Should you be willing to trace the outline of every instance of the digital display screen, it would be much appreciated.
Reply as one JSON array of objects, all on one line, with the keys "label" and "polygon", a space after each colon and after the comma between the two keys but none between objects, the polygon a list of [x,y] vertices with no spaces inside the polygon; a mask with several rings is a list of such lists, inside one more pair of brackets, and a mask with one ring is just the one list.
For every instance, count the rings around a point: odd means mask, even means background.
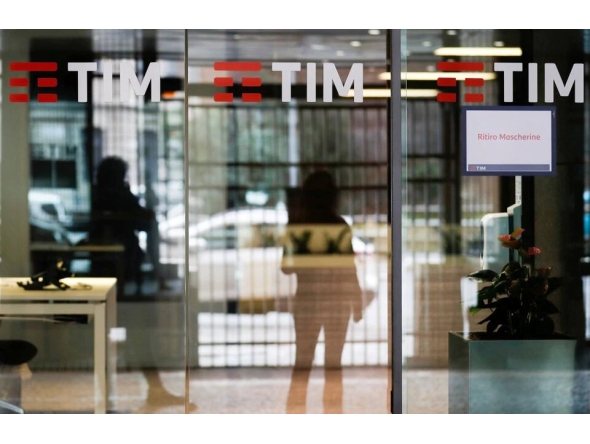
[{"label": "digital display screen", "polygon": [[510,106],[467,106],[462,108],[462,125],[463,175],[516,176],[554,175],[556,158],[555,115],[555,107],[543,106],[514,107]]}]

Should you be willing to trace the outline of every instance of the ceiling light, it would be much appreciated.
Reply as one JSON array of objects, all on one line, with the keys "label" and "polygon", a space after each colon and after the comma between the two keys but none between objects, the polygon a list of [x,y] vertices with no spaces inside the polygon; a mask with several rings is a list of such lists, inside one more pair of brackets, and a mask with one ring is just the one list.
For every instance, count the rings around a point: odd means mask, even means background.
[{"label": "ceiling light", "polygon": [[457,35],[457,31],[455,30],[447,30],[447,35],[453,35],[451,36]]},{"label": "ceiling light", "polygon": [[[437,97],[439,91],[436,89],[401,89],[401,97],[408,98],[432,98]],[[363,89],[363,98],[387,98],[391,97],[391,90],[384,88],[374,88],[370,89]],[[354,98],[354,90],[351,89],[346,96],[348,98]]]},{"label": "ceiling light", "polygon": [[380,35],[381,31],[377,29],[370,29],[369,31],[368,29],[368,34],[373,35]]},{"label": "ceiling light", "polygon": [[432,46],[432,42],[430,41],[423,41],[422,44],[422,46],[426,47],[430,47]]},{"label": "ceiling light", "polygon": [[[482,78],[484,81],[489,80],[495,80],[497,77],[496,73],[490,72],[454,72],[450,73],[446,72],[423,72],[401,72],[401,80],[408,81],[435,81],[441,77],[453,77],[459,81],[463,81],[467,78],[475,78],[473,77]],[[378,79],[386,81],[391,80],[391,76],[389,72],[384,72],[379,74]]]},{"label": "ceiling light", "polygon": [[338,50],[337,52],[336,50],[336,55],[341,57],[342,56],[344,55],[344,51],[340,50]]},{"label": "ceiling light", "polygon": [[502,41],[494,41],[493,44],[494,47],[504,47],[504,42]]},{"label": "ceiling light", "polygon": [[522,56],[522,49],[518,47],[500,47],[502,48],[494,47],[443,47],[435,50],[433,55],[442,56],[518,56]]},{"label": "ceiling light", "polygon": [[401,97],[410,98],[434,98],[438,96],[439,91],[435,89],[401,89]]},{"label": "ceiling light", "polygon": [[350,45],[354,47],[359,47],[361,46],[361,42],[359,41],[352,41],[351,40]]}]

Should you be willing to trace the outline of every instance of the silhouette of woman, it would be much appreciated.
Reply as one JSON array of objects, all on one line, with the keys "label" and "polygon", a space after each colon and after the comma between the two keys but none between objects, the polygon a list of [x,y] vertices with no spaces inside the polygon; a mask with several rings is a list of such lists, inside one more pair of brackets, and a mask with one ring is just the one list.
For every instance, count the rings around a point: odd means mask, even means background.
[{"label": "silhouette of woman", "polygon": [[362,296],[357,276],[352,245],[352,229],[337,212],[338,191],[332,176],[326,171],[321,170],[311,174],[304,182],[298,212],[290,211],[283,257],[282,270],[288,274],[295,273],[297,277],[297,288],[293,304],[293,313],[296,337],[296,354],[287,403],[287,413],[305,413],[308,383],[320,332],[323,327],[325,347],[324,364],[325,383],[323,397],[324,413],[342,413],[343,387],[341,358],[351,313],[355,322],[362,320]]}]

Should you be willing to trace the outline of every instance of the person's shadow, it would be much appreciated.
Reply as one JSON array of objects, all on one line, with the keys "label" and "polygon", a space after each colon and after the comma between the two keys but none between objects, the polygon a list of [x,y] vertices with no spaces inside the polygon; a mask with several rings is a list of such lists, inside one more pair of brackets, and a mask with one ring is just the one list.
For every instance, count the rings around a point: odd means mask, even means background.
[{"label": "person's shadow", "polygon": [[356,323],[362,319],[362,292],[358,281],[352,244],[352,229],[338,212],[338,190],[332,176],[324,170],[311,173],[303,184],[297,203],[290,206],[283,253],[282,272],[297,275],[297,288],[293,303],[293,314],[296,338],[296,355],[286,407],[287,413],[305,413],[310,375],[321,331],[324,335],[324,378],[323,405],[324,413],[343,413],[343,389],[342,354],[351,316]]}]

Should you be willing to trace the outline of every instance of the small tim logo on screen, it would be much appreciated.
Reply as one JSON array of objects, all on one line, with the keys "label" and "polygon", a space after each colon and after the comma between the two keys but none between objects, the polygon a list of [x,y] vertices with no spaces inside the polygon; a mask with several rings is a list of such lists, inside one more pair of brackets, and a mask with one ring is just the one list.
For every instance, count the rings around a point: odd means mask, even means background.
[{"label": "small tim logo on screen", "polygon": [[[259,72],[262,68],[261,62],[214,62],[214,71],[235,72]],[[251,88],[261,87],[262,82],[260,77],[247,76],[243,76],[241,80],[242,87]],[[223,76],[214,78],[214,85],[220,87],[234,87],[234,77]],[[227,103],[234,102],[234,93],[230,92],[214,93],[213,98],[215,102],[225,102]],[[259,102],[263,99],[259,92],[242,92],[241,97],[242,102]]]},{"label": "small tim logo on screen", "polygon": [[[484,70],[484,62],[438,62],[437,66],[437,70],[443,72],[480,72]],[[446,75],[437,79],[437,86],[445,88],[453,88],[456,92],[441,92],[437,94],[437,102],[457,102],[457,95],[456,91],[457,85],[457,77],[450,75]],[[464,81],[465,87],[471,87],[480,88],[484,86],[484,79],[479,77],[466,77]],[[484,94],[480,93],[464,93],[464,101],[467,103],[482,103],[484,100]]]},{"label": "small tim logo on screen", "polygon": [[[25,75],[31,72],[45,72],[52,73],[57,71],[57,62],[10,62],[9,69],[11,73],[15,73],[20,76],[14,77],[10,77],[8,85],[12,88],[21,88],[27,92],[9,93],[9,102],[16,103],[23,103],[31,101],[28,89],[30,85],[29,78]],[[53,88],[57,86],[57,78],[48,76],[37,78],[37,86],[41,88]],[[58,102],[57,94],[49,92],[45,93],[39,93],[36,98],[38,102]]]}]

